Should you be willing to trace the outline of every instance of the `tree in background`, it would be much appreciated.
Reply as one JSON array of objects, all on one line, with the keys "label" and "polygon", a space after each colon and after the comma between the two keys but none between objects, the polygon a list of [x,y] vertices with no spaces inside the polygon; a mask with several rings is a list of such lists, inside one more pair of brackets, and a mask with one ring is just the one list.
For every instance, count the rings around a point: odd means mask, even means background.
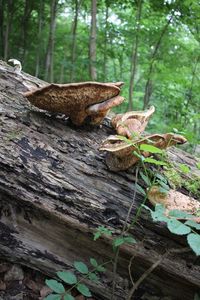
[{"label": "tree in background", "polygon": [[171,131],[175,128],[179,131],[186,131],[186,136],[194,143],[198,143],[200,132],[199,122],[200,116],[199,86],[200,62],[200,8],[198,0],[112,0],[68,0],[41,0],[37,1],[17,0],[0,0],[0,57],[5,60],[12,58],[20,59],[23,65],[23,70],[48,81],[64,82],[96,80],[103,81],[124,81],[123,95],[128,100],[114,111],[120,112],[145,108],[152,104],[156,106],[157,113],[150,123],[150,130]]}]

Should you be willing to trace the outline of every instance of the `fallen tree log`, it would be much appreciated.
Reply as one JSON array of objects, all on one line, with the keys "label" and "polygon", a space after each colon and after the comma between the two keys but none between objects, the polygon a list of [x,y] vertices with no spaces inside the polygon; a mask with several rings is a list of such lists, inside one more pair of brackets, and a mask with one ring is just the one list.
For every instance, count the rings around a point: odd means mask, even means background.
[{"label": "fallen tree log", "polygon": [[[92,127],[88,125],[81,127],[75,127],[63,116],[46,113],[32,107],[21,94],[31,87],[44,86],[46,83],[24,73],[16,74],[11,67],[1,61],[0,68],[0,184],[0,252],[1,256],[13,261],[35,268],[53,277],[56,271],[63,269],[71,269],[74,261],[83,261],[87,263],[90,257],[95,257],[101,263],[108,261],[114,257],[112,246],[112,238],[105,236],[93,242],[93,234],[98,226],[104,225],[114,232],[114,236],[120,233],[133,198],[135,177],[135,172],[134,168],[124,172],[113,173],[108,170],[104,161],[104,154],[98,152],[100,142],[113,132],[106,120],[102,127]],[[173,299],[193,299],[194,295],[200,288],[200,268],[199,261],[190,249],[182,250],[186,245],[185,237],[174,236],[168,232],[165,225],[161,223],[153,223],[148,213],[144,211],[131,232],[138,243],[134,245],[123,245],[120,249],[117,267],[117,283],[114,299],[127,299],[128,290],[131,289],[128,267],[131,257],[134,257],[131,268],[132,279],[135,281],[151,266],[161,258],[159,265],[145,280],[146,287],[155,287],[164,295],[169,295]],[[113,276],[111,264],[108,264],[106,273],[102,276],[100,285],[88,282],[94,295],[98,299],[111,299],[111,288]],[[179,161],[189,163],[191,167],[195,167],[195,159],[190,155],[175,148],[171,152],[171,157]],[[137,192],[132,211],[133,217],[144,198]],[[177,253],[164,254],[171,249],[176,249]]]}]

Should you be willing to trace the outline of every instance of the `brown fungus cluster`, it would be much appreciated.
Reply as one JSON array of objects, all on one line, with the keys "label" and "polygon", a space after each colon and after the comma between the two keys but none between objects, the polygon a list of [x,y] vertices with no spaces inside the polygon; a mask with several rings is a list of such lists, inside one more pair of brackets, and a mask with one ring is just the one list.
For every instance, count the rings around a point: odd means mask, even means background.
[{"label": "brown fungus cluster", "polygon": [[[151,153],[143,151],[138,150],[140,145],[143,144],[151,145],[158,148],[163,149],[178,144],[183,144],[187,141],[183,136],[171,133],[146,135],[141,135],[146,127],[150,117],[154,113],[155,109],[153,105],[149,110],[145,111],[128,112],[128,113],[117,115],[113,118],[111,122],[113,126],[116,130],[119,135],[109,136],[102,144],[99,151],[107,151],[106,159],[106,163],[110,170],[115,171],[127,170],[129,168],[139,161],[139,157],[136,153],[141,154],[145,157],[151,156]],[[122,136],[126,138],[122,138]]]}]

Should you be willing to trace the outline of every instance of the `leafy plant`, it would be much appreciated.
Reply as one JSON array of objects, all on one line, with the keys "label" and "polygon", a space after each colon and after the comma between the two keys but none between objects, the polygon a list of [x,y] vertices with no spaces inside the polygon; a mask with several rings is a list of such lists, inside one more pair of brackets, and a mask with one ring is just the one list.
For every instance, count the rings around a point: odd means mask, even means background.
[{"label": "leafy plant", "polygon": [[[73,273],[75,272],[67,271],[58,271],[56,274],[58,278],[58,280],[52,279],[47,279],[45,282],[48,287],[54,292],[43,299],[46,300],[75,300],[75,298],[71,295],[71,291],[76,288],[82,295],[86,297],[90,297],[92,296],[89,288],[83,282],[84,279],[88,279],[97,283],[99,282],[99,280],[98,273],[105,272],[106,270],[104,266],[106,263],[99,265],[95,259],[94,258],[90,258],[90,263],[93,268],[90,272],[88,266],[84,263],[80,261],[75,261],[74,263],[74,267],[76,271],[77,272],[82,276],[79,280],[77,276]],[[63,284],[64,283],[68,285],[72,285],[73,286],[65,290],[65,288]]]},{"label": "leafy plant", "polygon": [[[165,209],[163,205],[161,204],[156,204],[154,212],[153,210],[152,210],[148,207],[144,205],[142,206],[146,209],[150,211],[153,220],[156,221],[166,222],[167,223],[167,227],[171,233],[178,235],[187,235],[187,241],[190,247],[195,253],[196,255],[200,255],[200,235],[194,230],[200,230],[200,224],[196,223],[192,218],[194,218],[193,216],[185,212],[177,210],[174,210],[170,211],[168,215],[165,214]],[[187,221],[180,221],[179,219],[185,220]],[[191,219],[190,220],[186,220],[187,219]]]}]

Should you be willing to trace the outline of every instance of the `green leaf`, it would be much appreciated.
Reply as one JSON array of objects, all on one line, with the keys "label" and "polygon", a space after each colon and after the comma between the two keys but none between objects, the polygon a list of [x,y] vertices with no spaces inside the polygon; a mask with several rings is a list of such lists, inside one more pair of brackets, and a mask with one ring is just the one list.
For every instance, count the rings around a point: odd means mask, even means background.
[{"label": "green leaf", "polygon": [[193,216],[184,211],[180,211],[180,210],[175,209],[170,211],[169,212],[169,216],[177,218],[185,219],[188,218]]},{"label": "green leaf", "polygon": [[197,162],[196,165],[199,170],[200,168],[200,162]]},{"label": "green leaf", "polygon": [[167,184],[167,179],[159,173],[155,173],[157,174],[155,175],[158,179],[166,184]]},{"label": "green leaf", "polygon": [[46,279],[45,282],[47,286],[55,292],[60,294],[65,292],[65,289],[62,283],[60,283],[56,280],[50,279],[51,280]]},{"label": "green leaf", "polygon": [[140,185],[136,183],[135,185],[137,192],[143,195],[144,196],[146,196],[146,192],[145,191]]},{"label": "green leaf", "polygon": [[88,276],[90,280],[96,282],[96,283],[99,282],[99,279],[95,273],[89,273]]},{"label": "green leaf", "polygon": [[168,194],[169,190],[167,190],[161,187],[159,187],[159,192],[166,195]]},{"label": "green leaf", "polygon": [[190,172],[190,169],[187,165],[183,164],[179,164],[179,167],[182,172],[186,174]]},{"label": "green leaf", "polygon": [[162,181],[159,180],[158,182],[159,184],[164,190],[169,191],[170,189],[170,188],[167,184]]},{"label": "green leaf", "polygon": [[105,267],[104,267],[100,265],[96,268],[97,273],[98,272],[105,272],[106,271]]},{"label": "green leaf", "polygon": [[113,245],[114,247],[118,247],[123,244],[125,243],[124,238],[123,237],[119,237],[113,240]]},{"label": "green leaf", "polygon": [[67,294],[65,295],[64,296],[64,300],[75,300],[75,299],[72,295],[68,294]]},{"label": "green leaf", "polygon": [[170,232],[171,232],[178,235],[183,235],[187,234],[191,232],[191,228],[186,225],[175,219],[169,219],[167,223],[167,226]]},{"label": "green leaf", "polygon": [[153,220],[156,221],[164,222],[168,222],[168,218],[164,215],[165,209],[165,207],[161,204],[156,204],[155,209],[155,211],[152,211],[151,209],[151,215]]},{"label": "green leaf", "polygon": [[95,242],[99,237],[100,239],[101,234],[102,236],[101,232],[97,231],[98,232],[94,233],[94,238],[93,238]]},{"label": "green leaf", "polygon": [[84,284],[79,283],[77,286],[77,290],[83,295],[87,297],[91,297],[92,296],[90,291],[88,287]]},{"label": "green leaf", "polygon": [[192,233],[188,235],[187,238],[188,243],[191,248],[195,253],[195,254],[199,256],[200,254],[200,235]]},{"label": "green leaf", "polygon": [[151,183],[148,177],[141,171],[139,172],[141,177],[148,187],[149,186],[151,185]]},{"label": "green leaf", "polygon": [[90,262],[93,267],[97,267],[98,265],[97,261],[93,258],[90,258]]},{"label": "green leaf", "polygon": [[124,238],[125,243],[132,244],[133,244],[137,243],[135,239],[133,237],[129,236],[125,237]]},{"label": "green leaf", "polygon": [[195,221],[189,220],[185,222],[185,224],[198,230],[200,230],[200,224],[196,223]]},{"label": "green leaf", "polygon": [[66,283],[71,284],[76,284],[77,282],[77,278],[72,272],[66,271],[59,271],[58,273],[57,271],[57,276]]},{"label": "green leaf", "polygon": [[81,273],[84,274],[88,274],[89,271],[87,265],[85,263],[76,261],[74,262],[74,266],[76,269],[77,270]]},{"label": "green leaf", "polygon": [[140,150],[143,151],[153,153],[158,153],[162,154],[163,151],[160,149],[154,146],[146,144],[141,144],[140,146]]},{"label": "green leaf", "polygon": [[62,295],[55,294],[51,294],[49,295],[42,300],[61,300],[62,299]]},{"label": "green leaf", "polygon": [[155,159],[151,158],[145,158],[144,162],[151,163],[157,165],[163,165],[167,166],[167,163],[163,161],[160,161],[159,159],[159,161]]},{"label": "green leaf", "polygon": [[112,235],[112,231],[108,229],[104,226],[99,226],[97,229],[97,231],[94,235],[94,240],[96,240],[103,234],[110,236]]}]

